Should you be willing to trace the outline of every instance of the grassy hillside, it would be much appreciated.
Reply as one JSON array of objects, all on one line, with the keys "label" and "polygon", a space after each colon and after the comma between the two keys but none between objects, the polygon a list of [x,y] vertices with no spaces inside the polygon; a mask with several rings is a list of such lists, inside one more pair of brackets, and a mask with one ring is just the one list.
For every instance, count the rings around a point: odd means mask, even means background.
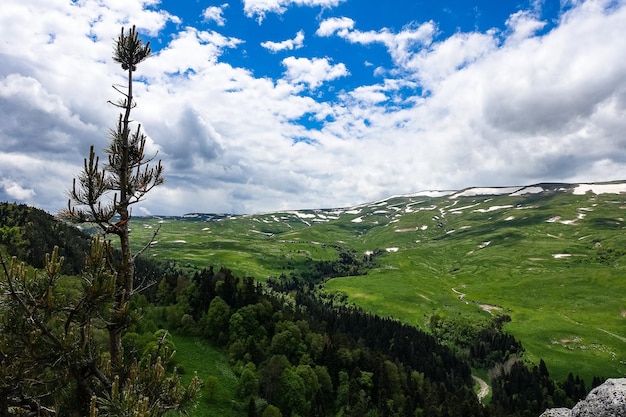
[{"label": "grassy hillside", "polygon": [[[198,338],[188,336],[174,335],[174,342],[180,353],[176,357],[177,365],[188,371],[193,369],[205,384],[198,399],[198,405],[188,412],[191,417],[219,416],[228,417],[242,417],[246,415],[243,405],[232,396],[237,380],[224,353]],[[182,377],[186,384],[191,380],[193,372],[186,372]]]},{"label": "grassy hillside", "polygon": [[382,250],[377,268],[365,276],[331,279],[325,285],[326,290],[346,292],[350,301],[383,316],[392,316],[425,329],[431,314],[480,318],[501,312],[513,317],[505,328],[524,343],[529,360],[545,359],[555,379],[564,379],[571,370],[589,381],[594,374],[609,377],[626,376],[626,237],[624,231],[626,196],[619,194],[574,194],[570,185],[544,184],[520,190],[514,189],[473,190],[446,196],[403,196],[347,209],[313,210],[243,216],[197,216],[134,219],[133,242],[147,242],[157,227],[161,230],[148,254],[200,267],[225,265],[239,275],[249,275],[261,280],[304,267],[310,260],[334,259],[337,254],[337,245],[363,252]]}]

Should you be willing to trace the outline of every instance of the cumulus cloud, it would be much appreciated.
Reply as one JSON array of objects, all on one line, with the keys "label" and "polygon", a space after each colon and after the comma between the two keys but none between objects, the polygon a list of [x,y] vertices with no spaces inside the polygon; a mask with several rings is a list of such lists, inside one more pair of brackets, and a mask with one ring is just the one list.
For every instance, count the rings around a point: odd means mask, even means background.
[{"label": "cumulus cloud", "polygon": [[226,20],[223,15],[224,9],[230,6],[226,3],[219,6],[210,6],[206,8],[203,12],[203,18],[205,22],[215,22],[219,26],[225,26]]},{"label": "cumulus cloud", "polygon": [[333,18],[329,18],[321,22],[315,34],[319,36],[326,37],[331,36],[337,34],[342,37],[347,38],[349,34],[351,29],[353,29],[355,25],[355,21],[347,17],[342,17],[338,18],[334,17]]},{"label": "cumulus cloud", "polygon": [[507,27],[511,33],[507,37],[507,43],[516,43],[522,41],[531,37],[546,25],[546,22],[541,21],[536,17],[536,13],[529,11],[518,11],[509,17],[509,18],[506,22]]},{"label": "cumulus cloud", "polygon": [[328,58],[313,58],[315,59],[288,57],[282,61],[286,69],[285,74],[287,81],[293,84],[303,84],[307,85],[309,89],[315,89],[322,85],[324,82],[333,80],[337,78],[347,76],[348,71],[344,63],[332,64]]},{"label": "cumulus cloud", "polygon": [[6,179],[0,179],[0,184],[4,189],[8,197],[20,201],[28,201],[35,196],[35,191],[31,188],[25,188],[21,185],[14,181]]},{"label": "cumulus cloud", "polygon": [[218,132],[208,123],[203,118],[197,110],[188,105],[182,109],[172,124],[167,125],[162,128],[157,130],[156,143],[164,143],[163,150],[173,163],[174,169],[182,171],[193,169],[198,162],[201,164],[215,160],[222,151],[221,138]]},{"label": "cumulus cloud", "polygon": [[261,46],[275,53],[285,50],[292,50],[301,48],[303,46],[305,38],[304,31],[300,30],[293,39],[289,39],[284,41],[279,42],[267,41],[261,43]]},{"label": "cumulus cloud", "polygon": [[313,7],[319,6],[325,8],[331,8],[337,6],[347,0],[243,0],[245,14],[249,17],[256,17],[260,23],[265,17],[267,13],[283,14],[290,5]]},{"label": "cumulus cloud", "polygon": [[[277,58],[273,76],[255,74],[255,70],[227,62],[236,53],[245,62],[245,48],[251,41],[221,32],[178,26],[172,36],[160,36],[165,25],[181,20],[159,9],[155,1],[136,1],[126,7],[115,0],[60,2],[5,0],[0,19],[0,82],[0,197],[31,202],[52,212],[65,205],[65,195],[92,143],[99,153],[105,146],[108,130],[117,122],[117,110],[106,101],[118,99],[110,84],[124,84],[124,72],[111,62],[111,41],[119,32],[121,22],[136,22],[142,36],[154,36],[155,55],[138,67],[133,118],[146,128],[148,153],[163,159],[167,183],[151,192],[141,211],[159,214],[180,214],[191,211],[255,212],[273,210],[347,205],[420,189],[527,184],[537,181],[592,181],[622,178],[626,163],[626,62],[618,52],[626,50],[626,4],[608,0],[578,1],[566,7],[548,29],[536,9],[512,13],[503,29],[462,32],[442,37],[435,21],[413,22],[397,29],[359,30],[359,21],[344,16],[321,20],[316,33],[321,43],[342,42],[356,54],[366,54],[373,45],[382,45],[389,61],[383,65],[368,57],[376,76],[366,85],[349,84],[332,91],[342,81],[354,80],[342,56],[332,59],[321,50],[309,51],[303,42],[297,57]],[[290,6],[336,7],[340,1],[244,1],[244,12],[259,19],[267,13],[282,13]],[[277,49],[300,46],[298,37],[266,46]]]}]

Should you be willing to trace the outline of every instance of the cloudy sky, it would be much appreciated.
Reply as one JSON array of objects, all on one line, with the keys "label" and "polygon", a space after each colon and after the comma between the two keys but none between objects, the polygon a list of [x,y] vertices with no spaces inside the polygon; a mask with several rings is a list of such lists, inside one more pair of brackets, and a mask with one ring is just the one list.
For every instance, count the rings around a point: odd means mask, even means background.
[{"label": "cloudy sky", "polygon": [[626,179],[626,0],[221,0],[3,0],[0,9],[0,201],[23,202],[54,213],[66,205],[67,193],[92,143],[100,151],[106,146],[108,129],[115,126],[118,111],[106,101],[118,99],[111,85],[123,83],[124,72],[111,61],[112,43],[122,26],[137,25],[144,40],[150,41],[155,55],[139,66],[135,83],[137,105],[132,118],[142,123],[149,138],[149,153],[158,153],[166,169],[166,184],[155,190],[133,212],[177,215],[192,212],[254,213],[288,209],[342,207],[426,189],[460,189],[472,186],[526,185],[544,181],[583,182]]}]

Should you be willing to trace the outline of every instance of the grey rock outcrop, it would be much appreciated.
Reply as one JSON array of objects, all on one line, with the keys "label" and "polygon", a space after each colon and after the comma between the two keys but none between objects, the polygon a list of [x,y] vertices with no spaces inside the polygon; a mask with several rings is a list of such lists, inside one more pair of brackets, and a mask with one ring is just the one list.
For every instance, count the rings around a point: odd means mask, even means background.
[{"label": "grey rock outcrop", "polygon": [[567,408],[555,408],[553,409],[549,409],[544,412],[540,417],[571,417],[571,410]]},{"label": "grey rock outcrop", "polygon": [[539,417],[626,417],[626,378],[609,379],[599,386],[595,388],[571,410],[565,408],[551,409],[547,410]]}]

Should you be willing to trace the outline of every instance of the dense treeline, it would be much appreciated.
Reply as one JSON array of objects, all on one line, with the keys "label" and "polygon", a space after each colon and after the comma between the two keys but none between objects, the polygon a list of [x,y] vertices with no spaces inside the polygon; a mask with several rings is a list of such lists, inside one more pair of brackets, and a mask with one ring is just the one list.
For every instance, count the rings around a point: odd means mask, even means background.
[{"label": "dense treeline", "polygon": [[[160,315],[170,325],[201,336],[225,348],[240,379],[239,396],[250,404],[249,415],[258,415],[268,405],[277,407],[285,415],[369,415],[374,416],[409,415],[450,416],[454,415],[525,416],[538,415],[548,407],[571,406],[587,392],[583,381],[576,376],[558,384],[549,377],[545,363],[531,369],[515,357],[524,353],[521,344],[502,330],[502,324],[511,318],[504,316],[496,317],[485,326],[475,329],[468,345],[461,349],[449,349],[431,335],[398,321],[369,314],[353,306],[334,302],[334,298],[320,298],[310,290],[295,291],[295,298],[260,285],[251,278],[237,278],[227,269],[197,271],[187,284],[179,275],[163,280],[155,297],[162,302],[168,299],[171,304]],[[494,391],[491,403],[487,407],[480,406],[471,390],[471,377],[468,362],[494,365]],[[294,373],[302,378],[305,387],[296,395],[287,388],[301,385]],[[297,396],[293,405],[278,399],[292,395]],[[311,368],[318,380],[310,373],[308,382],[303,375]],[[498,359],[505,359],[507,364],[499,364]],[[283,378],[290,378],[290,385]]]},{"label": "dense treeline", "polygon": [[89,251],[90,237],[73,226],[55,220],[53,216],[46,212],[23,204],[14,204],[0,201],[0,244],[5,246],[8,254],[17,258],[37,268],[43,268],[46,253],[50,253],[55,246],[59,246],[59,254],[65,257],[65,262],[63,266],[63,272],[69,274],[78,274],[83,269],[85,254]]},{"label": "dense treeline", "polygon": [[[8,254],[36,268],[43,269],[46,254],[51,252],[55,246],[59,248],[59,255],[65,257],[62,272],[71,275],[77,275],[81,273],[85,265],[85,254],[90,251],[91,236],[74,226],[58,220],[53,216],[42,210],[22,204],[0,202],[0,245],[4,246]],[[157,260],[138,257],[135,265],[138,284],[145,283],[157,284],[165,276],[171,276],[179,273],[178,268],[171,262],[162,262]],[[156,292],[156,287],[148,290],[148,294]]]},{"label": "dense treeline", "polygon": [[469,366],[430,335],[394,320],[381,318],[350,307],[334,307],[310,294],[299,293],[294,301],[280,294],[266,291],[251,278],[240,279],[224,268],[217,272],[210,269],[195,273],[188,287],[182,288],[171,279],[169,289],[162,285],[157,294],[179,293],[176,302],[169,310],[183,309],[179,314],[165,313],[165,319],[178,321],[169,324],[192,331],[224,347],[240,378],[238,391],[241,399],[251,404],[248,415],[260,415],[269,404],[278,408],[283,415],[317,416],[332,415],[357,416],[487,416],[488,412],[478,401],[473,392]]},{"label": "dense treeline", "polygon": [[495,316],[490,320],[479,321],[467,319],[461,316],[453,317],[444,317],[438,314],[433,314],[430,319],[430,331],[436,337],[438,341],[447,345],[454,349],[458,355],[464,358],[474,367],[479,368],[490,369],[499,364],[505,363],[509,358],[520,356],[523,352],[523,345],[511,335],[503,331],[503,324],[511,321],[510,316],[504,314]]},{"label": "dense treeline", "polygon": [[[493,385],[492,406],[496,411],[522,417],[536,417],[548,408],[561,407],[573,407],[575,403],[586,396],[588,391],[583,380],[570,373],[567,380],[558,384],[550,378],[546,363],[541,359],[539,366],[534,366],[530,369],[520,362],[512,362],[510,369],[491,380]],[[600,384],[600,379],[594,379],[594,384]]]},{"label": "dense treeline", "polygon": [[347,248],[341,245],[336,244],[331,246],[337,251],[337,258],[333,260],[311,260],[299,269],[295,269],[287,273],[283,273],[280,277],[268,279],[267,285],[277,291],[283,292],[298,291],[307,287],[311,288],[329,278],[364,275],[371,269],[376,266],[376,257],[383,252],[379,249],[364,255],[358,254],[355,250]]}]

